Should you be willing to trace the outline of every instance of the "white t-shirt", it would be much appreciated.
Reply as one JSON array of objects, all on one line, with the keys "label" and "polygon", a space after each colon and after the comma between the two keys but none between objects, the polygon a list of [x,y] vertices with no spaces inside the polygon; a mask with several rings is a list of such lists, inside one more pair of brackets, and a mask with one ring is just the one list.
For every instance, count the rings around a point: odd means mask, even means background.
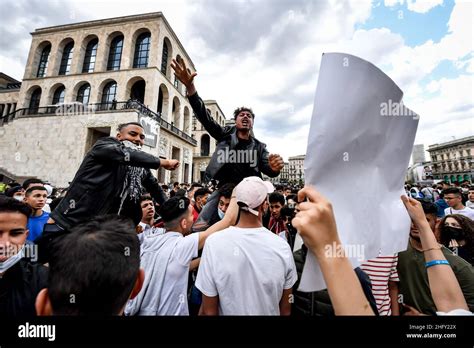
[{"label": "white t-shirt", "polygon": [[224,315],[280,315],[279,304],[284,289],[290,289],[297,280],[297,274],[292,252],[287,242],[264,227],[256,228],[246,228],[230,227],[220,232],[212,235],[206,240],[195,285],[205,295],[209,297],[219,296],[219,314]]},{"label": "white t-shirt", "polygon": [[466,203],[466,207],[471,208],[469,209],[474,209],[474,202],[468,201]]},{"label": "white t-shirt", "polygon": [[198,256],[198,251],[199,233],[194,233],[184,237],[181,233],[175,232],[168,232],[163,234],[152,234],[144,238],[141,248],[141,268],[143,268],[145,273],[145,280],[142,289],[137,297],[130,301],[126,310],[126,314],[151,315],[189,315],[187,297],[189,266],[192,259]]},{"label": "white t-shirt", "polygon": [[141,233],[137,234],[140,244],[142,244],[145,238],[151,235],[158,234],[163,234],[167,231],[163,228],[155,227],[153,227],[140,221],[139,226],[141,226],[143,230]]},{"label": "white t-shirt", "polygon": [[458,214],[463,215],[468,217],[472,220],[474,220],[474,210],[466,207],[461,210],[457,210],[453,209],[450,207],[449,207],[444,210],[445,215]]}]

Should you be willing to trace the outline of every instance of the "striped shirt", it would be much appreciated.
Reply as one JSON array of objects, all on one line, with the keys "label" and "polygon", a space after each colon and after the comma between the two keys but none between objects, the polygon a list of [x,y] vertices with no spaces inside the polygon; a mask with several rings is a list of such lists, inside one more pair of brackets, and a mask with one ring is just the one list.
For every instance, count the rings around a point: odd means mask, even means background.
[{"label": "striped shirt", "polygon": [[359,267],[368,275],[371,281],[373,294],[376,301],[378,311],[381,316],[391,316],[391,302],[388,285],[389,281],[399,282],[397,270],[398,254],[391,256],[379,256],[373,259],[368,260]]}]

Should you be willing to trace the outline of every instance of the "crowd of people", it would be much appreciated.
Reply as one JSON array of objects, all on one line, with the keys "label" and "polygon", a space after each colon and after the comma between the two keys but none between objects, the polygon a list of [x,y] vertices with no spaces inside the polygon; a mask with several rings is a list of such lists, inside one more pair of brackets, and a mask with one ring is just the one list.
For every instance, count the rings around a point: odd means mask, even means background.
[{"label": "crowd of people", "polygon": [[[116,136],[99,139],[87,154],[68,188],[59,190],[37,178],[1,185],[0,208],[0,312],[10,316],[59,315],[117,315],[134,316],[153,315],[284,315],[307,316],[360,315],[470,315],[474,309],[474,186],[460,187],[444,182],[433,187],[406,187],[407,193],[400,198],[412,221],[410,231],[399,231],[409,236],[407,250],[391,255],[380,255],[354,268],[344,253],[331,256],[326,251],[327,246],[342,247],[331,203],[313,187],[276,186],[262,179],[262,173],[275,178],[283,167],[283,159],[278,154],[269,154],[264,143],[257,140],[251,132],[256,117],[251,108],[241,107],[234,111],[235,126],[220,127],[207,111],[194,86],[194,78],[182,61],[173,60],[172,66],[178,79],[186,86],[189,100],[198,119],[217,142],[217,149],[206,171],[206,180],[202,183],[158,183],[152,171],[161,168],[172,171],[179,167],[179,161],[159,158],[143,151],[145,133],[140,123],[132,122],[119,125]],[[298,289],[305,262],[312,262],[307,253],[313,253],[321,268],[328,289],[304,293]],[[216,154],[219,150],[256,152],[256,163],[224,161]],[[303,243],[295,243],[299,233]]]},{"label": "crowd of people", "polygon": [[[445,209],[447,214],[440,219],[438,205],[430,198],[402,197],[412,220],[407,250],[394,255],[384,255],[364,262],[355,270],[345,257],[329,258],[319,249],[334,242],[339,243],[331,205],[312,188],[275,187],[257,177],[247,177],[237,184],[227,184],[217,187],[197,183],[161,185],[166,200],[160,205],[147,193],[140,195],[141,220],[137,223],[123,215],[96,216],[78,224],[54,239],[54,250],[45,264],[38,260],[44,227],[49,219],[51,210],[66,196],[67,189],[59,193],[38,179],[26,179],[23,184],[9,183],[0,200],[0,310],[8,315],[84,314],[163,315],[262,315],[327,316],[341,314],[412,315],[433,315],[447,313],[469,314],[474,308],[474,222],[466,215],[460,214],[457,199],[465,206],[474,200],[474,187],[470,188],[466,202],[460,190],[448,186],[439,193],[456,212]],[[308,250],[315,254],[320,264],[328,267],[325,277],[328,289],[309,293],[297,291]],[[218,204],[207,229],[192,230],[208,199],[216,191]],[[294,249],[296,230],[301,234],[305,244]]]}]

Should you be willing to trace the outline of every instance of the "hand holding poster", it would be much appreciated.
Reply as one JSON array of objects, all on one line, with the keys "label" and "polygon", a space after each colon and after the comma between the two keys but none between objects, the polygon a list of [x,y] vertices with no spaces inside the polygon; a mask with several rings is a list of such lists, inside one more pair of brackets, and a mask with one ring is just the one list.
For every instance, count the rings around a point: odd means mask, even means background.
[{"label": "hand holding poster", "polygon": [[[305,176],[306,184],[312,185],[332,202],[339,235],[347,255],[355,268],[364,260],[378,256],[392,254],[407,248],[410,220],[400,199],[403,191],[404,179],[415,137],[419,117],[402,104],[403,92],[389,77],[372,64],[357,57],[341,53],[323,54],[310,128],[305,166]],[[315,291],[326,287],[323,278],[313,254],[308,253],[299,289],[303,291]],[[335,258],[342,253],[327,246],[329,252]]]}]

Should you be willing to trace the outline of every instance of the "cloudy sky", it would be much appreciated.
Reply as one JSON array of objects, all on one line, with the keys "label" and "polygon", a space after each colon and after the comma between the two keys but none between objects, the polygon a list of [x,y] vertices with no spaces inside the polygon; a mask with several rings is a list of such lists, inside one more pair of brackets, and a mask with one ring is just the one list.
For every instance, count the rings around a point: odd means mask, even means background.
[{"label": "cloudy sky", "polygon": [[196,84],[203,99],[216,99],[229,119],[236,106],[250,105],[256,113],[255,133],[258,139],[266,143],[270,152],[279,153],[286,159],[290,156],[305,153],[321,56],[325,52],[344,52],[356,55],[377,65],[395,81],[404,92],[404,103],[421,116],[416,142],[428,145],[474,134],[474,103],[473,4],[468,1],[438,0],[213,0],[172,1],[146,0],[80,0],[55,1],[49,0],[1,0],[0,11],[5,14],[0,23],[0,71],[21,80],[31,40],[30,33],[36,28],[75,22],[158,11],[163,12],[196,65],[198,73]]}]

